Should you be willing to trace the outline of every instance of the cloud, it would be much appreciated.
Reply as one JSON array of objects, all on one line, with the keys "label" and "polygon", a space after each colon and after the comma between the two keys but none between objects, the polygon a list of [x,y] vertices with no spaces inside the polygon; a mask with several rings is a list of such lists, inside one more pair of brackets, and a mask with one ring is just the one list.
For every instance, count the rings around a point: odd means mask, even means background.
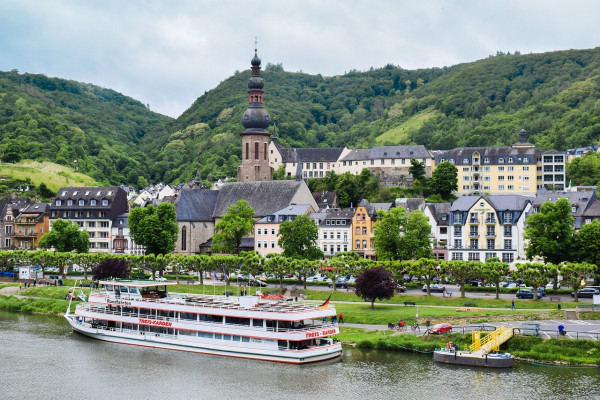
[{"label": "cloud", "polygon": [[282,63],[286,70],[335,75],[354,69],[364,70],[390,63],[409,69],[449,65],[477,60],[500,51],[540,52],[573,48],[595,48],[600,29],[595,21],[600,5],[593,1],[526,1],[482,2],[473,0],[457,1],[340,1],[306,0],[302,2],[272,1],[147,1],[137,0],[96,2],[68,0],[41,2],[30,0],[5,0],[0,5],[0,69],[39,73],[92,83],[119,91],[150,105],[157,112],[176,117],[191,105],[195,99],[238,70],[248,69],[254,46],[254,35],[259,37],[259,54],[264,62]]}]

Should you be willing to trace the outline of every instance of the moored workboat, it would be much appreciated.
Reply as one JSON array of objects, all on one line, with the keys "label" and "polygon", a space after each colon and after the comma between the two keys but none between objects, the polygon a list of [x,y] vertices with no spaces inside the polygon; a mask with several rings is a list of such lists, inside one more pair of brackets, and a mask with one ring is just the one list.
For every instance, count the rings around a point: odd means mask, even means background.
[{"label": "moored workboat", "polygon": [[264,299],[259,296],[244,296],[238,297],[178,294],[168,294],[168,287],[176,283],[138,280],[99,281],[103,289],[91,292],[87,301],[77,305],[74,313],[66,312],[65,317],[75,331],[93,338],[112,342],[209,354],[300,364],[339,358],[342,352],[341,344],[331,337],[340,332],[336,323],[322,322],[337,314],[335,308],[326,302],[320,306],[277,300]]}]

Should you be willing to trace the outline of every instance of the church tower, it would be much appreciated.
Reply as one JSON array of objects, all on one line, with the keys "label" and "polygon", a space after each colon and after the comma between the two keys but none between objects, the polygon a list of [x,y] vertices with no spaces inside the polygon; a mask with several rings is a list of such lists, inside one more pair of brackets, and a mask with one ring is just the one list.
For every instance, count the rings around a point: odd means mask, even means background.
[{"label": "church tower", "polygon": [[248,82],[249,107],[243,114],[242,121],[245,131],[240,134],[242,138],[242,164],[238,168],[238,182],[257,181],[265,181],[272,180],[272,167],[269,166],[268,149],[270,134],[266,129],[270,123],[270,117],[267,111],[263,107],[263,93],[264,81],[260,76],[260,69],[261,61],[257,54],[257,50],[255,47],[255,54],[251,61],[251,65],[252,74]]}]

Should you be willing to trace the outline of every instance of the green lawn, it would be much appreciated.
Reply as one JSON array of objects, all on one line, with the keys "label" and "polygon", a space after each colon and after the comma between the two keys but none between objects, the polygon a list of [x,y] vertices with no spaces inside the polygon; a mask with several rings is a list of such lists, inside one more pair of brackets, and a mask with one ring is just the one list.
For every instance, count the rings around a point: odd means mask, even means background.
[{"label": "green lawn", "polygon": [[403,123],[385,132],[376,138],[375,139],[376,144],[380,145],[384,143],[392,143],[399,144],[404,142],[408,137],[410,130],[417,130],[421,128],[425,122],[436,115],[436,111],[429,109],[416,114]]},{"label": "green lawn", "polygon": [[49,162],[39,162],[31,160],[23,160],[17,164],[5,163],[0,164],[0,176],[7,176],[16,179],[24,180],[29,177],[32,183],[37,186],[43,182],[53,191],[57,191],[61,187],[72,186],[93,186],[97,185],[96,181],[92,178],[86,175],[76,172],[72,169],[61,165]]}]

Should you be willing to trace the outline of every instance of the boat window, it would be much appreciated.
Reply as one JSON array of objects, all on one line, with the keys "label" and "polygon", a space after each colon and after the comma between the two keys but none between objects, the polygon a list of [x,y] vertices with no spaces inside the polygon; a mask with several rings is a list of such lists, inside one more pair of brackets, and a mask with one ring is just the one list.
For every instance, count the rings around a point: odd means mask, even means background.
[{"label": "boat window", "polygon": [[106,290],[109,291],[114,291],[113,285],[106,285]]},{"label": "boat window", "polygon": [[244,342],[249,343],[250,339],[249,337],[242,337],[242,342]]},{"label": "boat window", "polygon": [[254,319],[253,322],[253,326],[258,327],[263,327],[263,319]]},{"label": "boat window", "polygon": [[231,340],[231,335],[223,335],[223,340]]},{"label": "boat window", "polygon": [[233,336],[232,339],[233,337],[233,341],[241,342],[240,341],[241,337],[239,336]]},{"label": "boat window", "polygon": [[180,315],[180,319],[186,320],[190,320],[195,321],[196,319],[197,314],[191,313],[187,313],[181,312]]},{"label": "boat window", "polygon": [[208,332],[198,332],[198,336],[201,337],[208,338],[212,339],[213,338],[213,334]]},{"label": "boat window", "polygon": [[128,293],[129,291],[127,286],[120,286],[120,289],[121,293]]},{"label": "boat window", "polygon": [[226,324],[246,325],[250,325],[250,319],[246,318],[232,317],[226,317]]},{"label": "boat window", "polygon": [[222,335],[221,334],[217,334],[216,332],[215,337],[215,339],[222,339]]}]

